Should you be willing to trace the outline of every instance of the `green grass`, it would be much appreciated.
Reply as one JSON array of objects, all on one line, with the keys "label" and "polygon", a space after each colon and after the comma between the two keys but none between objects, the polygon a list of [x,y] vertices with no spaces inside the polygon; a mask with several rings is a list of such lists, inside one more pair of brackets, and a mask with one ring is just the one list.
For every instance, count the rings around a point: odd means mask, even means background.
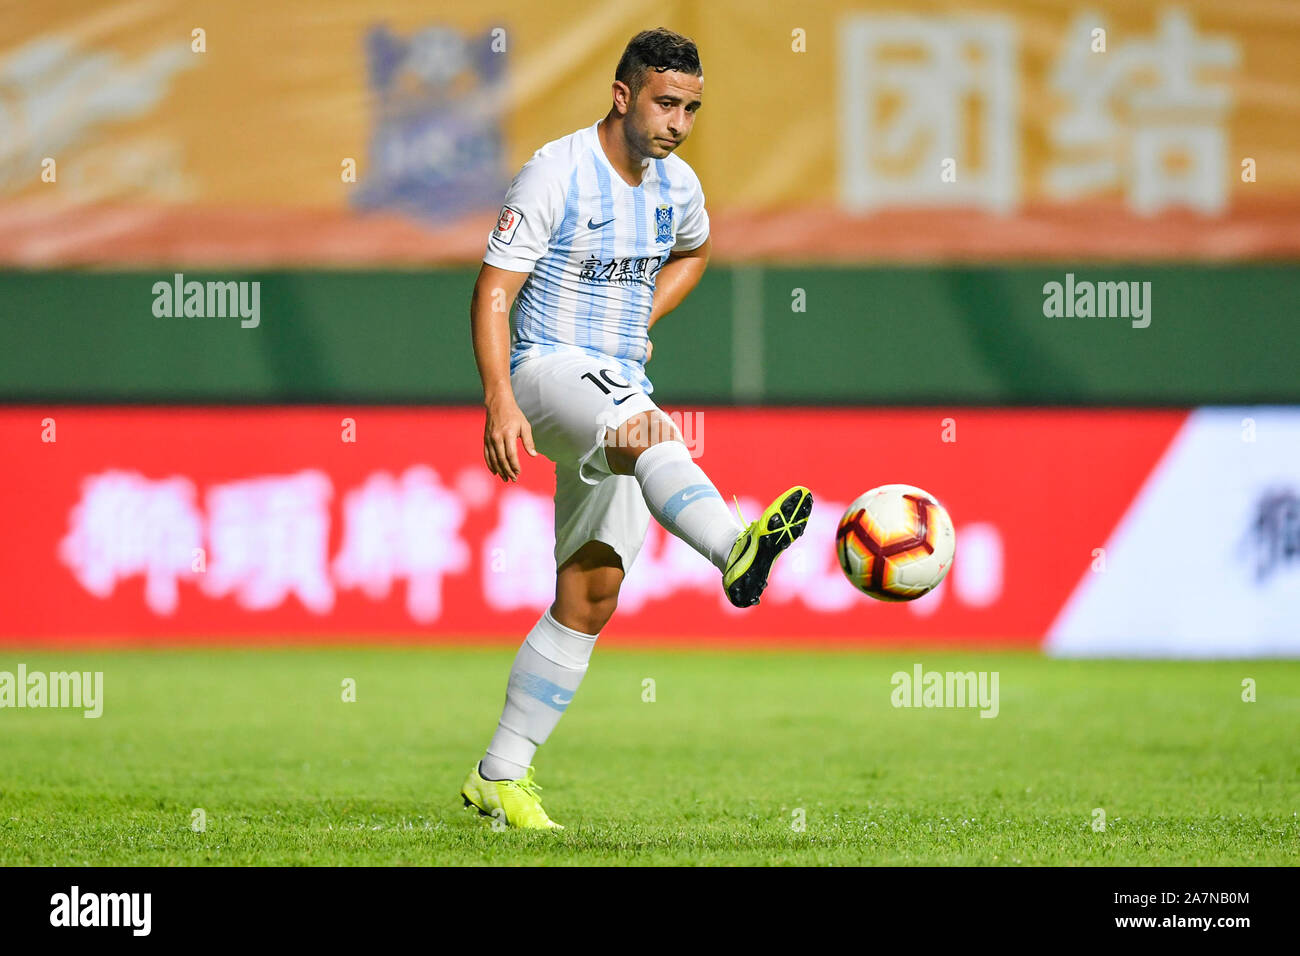
[{"label": "green grass", "polygon": [[[0,865],[409,864],[1078,864],[1093,865],[1296,864],[1300,848],[1300,662],[1076,662],[1025,655],[634,651],[599,648],[586,682],[537,762],[546,808],[569,828],[558,834],[495,832],[462,809],[456,791],[496,725],[513,650],[373,649],[71,653],[0,652],[0,670],[103,670],[106,708],[98,721],[62,710],[0,710]],[[1001,714],[982,720],[974,709],[894,709],[889,676],[920,661],[930,670],[998,670]],[[358,702],[341,702],[343,678],[356,679]],[[1257,680],[1257,703],[1240,700],[1245,677]],[[190,829],[193,808],[206,811],[206,833]],[[644,678],[655,679],[656,701],[642,702]],[[1093,832],[1093,808],[1105,809],[1107,829]],[[791,828],[799,807],[807,819],[803,833]]]}]

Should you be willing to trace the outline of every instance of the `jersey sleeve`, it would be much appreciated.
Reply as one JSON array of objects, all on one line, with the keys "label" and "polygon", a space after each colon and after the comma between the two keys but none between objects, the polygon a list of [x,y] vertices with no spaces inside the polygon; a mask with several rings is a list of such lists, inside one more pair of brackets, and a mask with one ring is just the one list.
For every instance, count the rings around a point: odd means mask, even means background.
[{"label": "jersey sleeve", "polygon": [[511,184],[494,228],[489,235],[483,262],[510,271],[531,272],[537,261],[547,253],[551,236],[562,212],[563,192],[548,163],[535,156],[521,170]]},{"label": "jersey sleeve", "polygon": [[678,228],[676,242],[672,251],[685,252],[698,248],[709,238],[710,228],[703,191],[698,179],[692,171],[691,179],[692,187],[690,195],[683,209],[682,220]]}]

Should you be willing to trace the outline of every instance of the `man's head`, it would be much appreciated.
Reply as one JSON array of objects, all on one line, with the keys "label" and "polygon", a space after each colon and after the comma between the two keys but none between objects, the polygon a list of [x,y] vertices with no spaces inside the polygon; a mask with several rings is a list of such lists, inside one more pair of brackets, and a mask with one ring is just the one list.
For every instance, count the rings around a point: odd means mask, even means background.
[{"label": "man's head", "polygon": [[702,71],[696,46],[690,39],[663,28],[638,33],[628,44],[619,62],[613,86],[613,109],[621,117],[624,136],[630,153],[641,158],[664,158],[686,139],[692,128],[696,111],[701,104]]}]

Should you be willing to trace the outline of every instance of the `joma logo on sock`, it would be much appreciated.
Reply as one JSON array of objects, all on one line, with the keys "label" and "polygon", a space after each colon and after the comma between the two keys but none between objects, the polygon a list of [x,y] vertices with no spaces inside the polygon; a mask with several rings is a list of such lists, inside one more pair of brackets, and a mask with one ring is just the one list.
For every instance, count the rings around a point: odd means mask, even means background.
[{"label": "joma logo on sock", "polygon": [[151,929],[151,893],[81,893],[78,886],[73,885],[69,893],[56,893],[51,898],[50,925],[57,927],[131,927],[135,936],[149,936]]},{"label": "joma logo on sock", "polygon": [[920,663],[914,665],[913,672],[897,671],[890,677],[894,689],[890,696],[894,708],[905,707],[946,708],[979,707],[981,718],[995,718],[999,711],[999,672],[950,672],[924,671]]},{"label": "joma logo on sock", "polygon": [[1046,283],[1042,290],[1044,296],[1043,315],[1050,318],[1091,318],[1129,318],[1133,328],[1147,328],[1151,321],[1151,282],[1109,282],[1075,281],[1074,273],[1067,273],[1064,284],[1054,281]]}]

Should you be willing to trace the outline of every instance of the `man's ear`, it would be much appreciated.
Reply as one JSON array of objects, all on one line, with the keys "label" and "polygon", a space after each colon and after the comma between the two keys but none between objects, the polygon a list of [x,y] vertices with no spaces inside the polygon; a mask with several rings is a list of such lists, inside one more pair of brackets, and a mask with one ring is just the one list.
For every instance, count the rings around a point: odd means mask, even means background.
[{"label": "man's ear", "polygon": [[612,96],[613,104],[621,116],[626,116],[630,110],[632,103],[632,98],[630,88],[623,82],[615,80],[612,86]]}]

